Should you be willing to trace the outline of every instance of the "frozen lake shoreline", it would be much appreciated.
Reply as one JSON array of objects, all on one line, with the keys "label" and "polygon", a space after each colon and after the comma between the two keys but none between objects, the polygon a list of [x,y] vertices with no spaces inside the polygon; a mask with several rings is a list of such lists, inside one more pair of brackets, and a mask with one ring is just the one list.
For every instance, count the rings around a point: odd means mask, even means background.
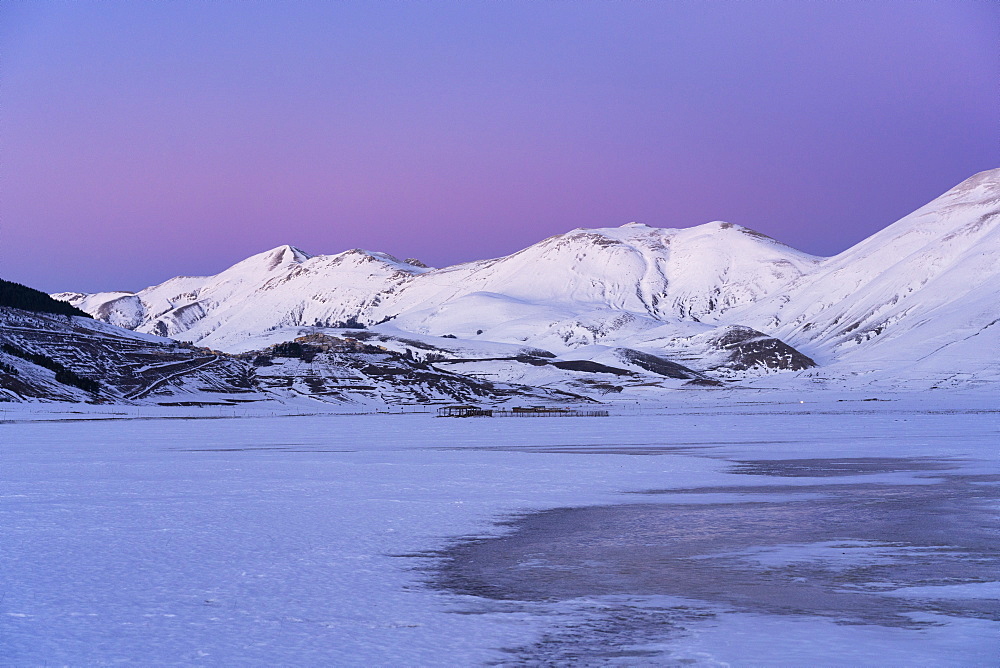
[{"label": "frozen lake shoreline", "polygon": [[[957,475],[945,471],[951,467],[939,460],[841,458],[793,462],[794,473],[783,471],[779,461],[748,462],[772,476],[818,477],[866,475],[922,470],[927,477],[924,482],[721,486],[645,492],[660,501],[537,511],[509,523],[513,531],[507,535],[460,542],[444,552],[445,564],[436,571],[437,583],[448,590],[493,600],[560,602],[587,600],[615,600],[597,634],[556,632],[517,652],[520,661],[534,664],[632,656],[671,658],[670,636],[684,636],[692,620],[726,625],[732,613],[919,631],[948,618],[1000,622],[1000,558],[996,513],[1000,500],[1000,475]],[[821,662],[821,655],[775,642],[766,655],[728,657],[755,663]],[[649,614],[651,600],[658,614]]]},{"label": "frozen lake shoreline", "polygon": [[[988,561],[977,562],[976,583],[955,581],[947,601],[910,626],[866,622],[863,611],[846,626],[830,615],[784,615],[742,608],[724,595],[711,597],[690,587],[650,592],[590,587],[552,597],[519,590],[500,598],[436,588],[429,574],[466,535],[511,540],[533,519],[573,513],[543,530],[555,541],[590,512],[634,513],[630,521],[651,525],[650,512],[673,505],[696,515],[757,494],[764,485],[796,488],[789,498],[769,497],[766,506],[830,511],[847,490],[928,489],[961,484],[990,498],[957,509],[969,521],[995,520],[1000,414],[991,395],[942,393],[868,402],[860,395],[818,397],[800,405],[789,396],[711,403],[710,396],[665,410],[629,410],[608,418],[514,419],[438,419],[426,414],[271,416],[209,414],[211,409],[122,408],[74,415],[65,407],[6,407],[0,426],[0,534],[3,580],[0,607],[0,650],[9,665],[136,663],[151,665],[207,664],[469,665],[577,657],[597,663],[654,664],[688,660],[705,665],[762,661],[834,665],[895,657],[901,665],[976,665],[1000,656],[1000,633]],[[800,540],[730,545],[728,558],[758,576],[780,566],[821,584],[838,572],[868,572],[920,554],[912,535],[859,535],[853,544],[800,530]],[[896,612],[908,606],[923,575],[883,598]],[[493,552],[520,572],[545,571],[510,550]],[[803,475],[779,475],[782,460],[817,460]],[[821,465],[818,460],[868,462],[859,471]],[[833,565],[830,551],[851,544]],[[523,524],[497,525],[497,520],[520,517]],[[766,566],[747,569],[749,555]]]}]

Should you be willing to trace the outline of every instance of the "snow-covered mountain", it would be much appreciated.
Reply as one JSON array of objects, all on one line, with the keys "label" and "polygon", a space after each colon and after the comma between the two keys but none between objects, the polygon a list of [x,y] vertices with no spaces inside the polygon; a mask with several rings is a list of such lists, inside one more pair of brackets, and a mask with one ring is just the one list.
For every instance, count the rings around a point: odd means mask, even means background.
[{"label": "snow-covered mountain", "polygon": [[[646,354],[716,378],[732,378],[779,370],[804,370],[816,359],[826,368],[862,369],[883,374],[905,367],[946,378],[950,372],[1000,377],[989,350],[997,350],[1000,313],[997,303],[1000,259],[1000,169],[976,175],[905,218],[834,258],[813,257],[739,225],[715,222],[685,229],[657,229],[633,222],[618,228],[578,229],[545,240],[509,256],[438,269],[375,252],[355,250],[330,256],[312,256],[288,245],[249,258],[213,277],[178,277],[139,292],[55,295],[110,323],[230,352],[249,351],[318,332],[338,332],[339,328],[365,326],[397,352],[433,349],[439,355],[471,360],[500,357],[505,346],[533,347],[562,360],[628,364]],[[521,378],[525,369],[517,367],[499,379]]]},{"label": "snow-covered mountain", "polygon": [[608,309],[659,319],[713,320],[729,308],[753,301],[811,270],[819,260],[746,228],[726,223],[716,222],[687,229],[658,229],[634,222],[618,228],[580,229],[550,238],[509,256],[432,271],[406,286],[384,309],[407,316],[399,321],[409,327],[437,329],[456,320],[448,312],[463,312],[463,302],[491,327],[512,320],[511,316],[536,306],[566,308],[575,313]]},{"label": "snow-covered mountain", "polygon": [[844,252],[821,262],[813,271],[794,280],[784,289],[732,313],[732,317],[776,336],[822,361],[871,369],[892,368],[917,373],[1000,376],[996,354],[1000,349],[1000,169],[979,173],[928,204]]},{"label": "snow-covered mountain", "polygon": [[[332,327],[353,323],[354,318],[370,312],[411,277],[427,271],[424,267],[403,262],[387,254],[353,250],[330,256],[311,256],[292,246],[282,246],[249,258],[212,277],[177,277],[136,293],[103,293],[92,295],[61,293],[56,297],[78,305],[96,317],[121,326],[224,350],[253,349],[256,345],[240,345],[262,333],[306,327]],[[271,339],[282,340],[283,334]]]},{"label": "snow-covered mountain", "polygon": [[[574,231],[545,240],[511,256],[434,270],[381,253],[354,250],[332,256],[312,256],[287,245],[252,257],[213,277],[178,277],[136,293],[64,294],[56,295],[108,322],[229,352],[253,350],[319,330],[392,321],[384,330],[399,333],[465,340],[470,347],[466,356],[482,357],[491,343],[529,344],[559,353],[596,345],[614,348],[625,338],[656,329],[655,340],[668,338],[665,328],[682,338],[713,331],[721,314],[734,307],[752,302],[812,270],[819,260],[745,228],[720,222],[682,230],[661,230],[634,223],[618,228]],[[689,360],[718,351],[714,344],[689,352]]]}]

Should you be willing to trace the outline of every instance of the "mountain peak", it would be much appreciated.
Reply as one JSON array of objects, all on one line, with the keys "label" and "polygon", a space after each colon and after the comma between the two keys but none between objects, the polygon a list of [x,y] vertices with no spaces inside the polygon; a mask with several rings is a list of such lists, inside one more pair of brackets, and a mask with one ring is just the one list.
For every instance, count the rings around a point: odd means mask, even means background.
[{"label": "mountain peak", "polygon": [[767,236],[741,225],[725,221],[717,220],[698,225],[689,229],[696,229],[711,232],[727,230],[731,230],[735,232],[739,232],[748,233],[754,235]]},{"label": "mountain peak", "polygon": [[270,253],[275,254],[279,254],[284,260],[298,263],[312,258],[313,256],[292,245],[285,244],[274,249]]},{"label": "mountain peak", "polygon": [[246,272],[253,274],[260,271],[270,272],[283,265],[300,264],[310,259],[312,256],[291,245],[285,244],[254,255],[243,260],[225,270],[221,275],[231,275]]},{"label": "mountain peak", "polygon": [[416,260],[402,260],[389,253],[378,251],[372,251],[358,248],[354,248],[331,256],[319,256],[335,264],[346,263],[359,266],[375,263],[392,271],[413,275],[427,272],[430,268]]},{"label": "mountain peak", "polygon": [[1000,167],[980,172],[963,181],[944,194],[941,198],[952,198],[971,195],[971,199],[994,200],[1000,195]]}]

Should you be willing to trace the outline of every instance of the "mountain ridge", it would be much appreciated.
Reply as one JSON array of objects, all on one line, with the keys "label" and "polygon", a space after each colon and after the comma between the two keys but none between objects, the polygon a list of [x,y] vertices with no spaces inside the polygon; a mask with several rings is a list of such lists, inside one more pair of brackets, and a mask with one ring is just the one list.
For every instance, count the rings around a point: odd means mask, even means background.
[{"label": "mountain ridge", "polygon": [[[562,356],[581,349],[629,349],[686,363],[699,373],[711,370],[736,335],[746,341],[763,337],[781,343],[764,345],[775,357],[741,373],[802,372],[815,358],[822,366],[919,365],[938,375],[946,370],[942,352],[961,340],[993,342],[998,314],[994,296],[1000,288],[1000,168],[976,174],[922,207],[839,254],[825,258],[808,254],[748,228],[720,221],[679,229],[656,228],[637,222],[609,228],[579,228],[547,238],[510,255],[434,269],[378,252],[354,249],[333,255],[312,255],[288,244],[254,255],[211,277],[177,277],[135,293],[62,293],[71,303],[108,322],[237,353],[328,330],[365,326],[399,340],[429,337],[446,350],[449,338],[463,341],[470,357],[483,358],[496,345],[530,345]],[[983,354],[967,354],[958,366],[997,375],[996,365]],[[738,365],[730,360],[724,373],[736,373]]]}]

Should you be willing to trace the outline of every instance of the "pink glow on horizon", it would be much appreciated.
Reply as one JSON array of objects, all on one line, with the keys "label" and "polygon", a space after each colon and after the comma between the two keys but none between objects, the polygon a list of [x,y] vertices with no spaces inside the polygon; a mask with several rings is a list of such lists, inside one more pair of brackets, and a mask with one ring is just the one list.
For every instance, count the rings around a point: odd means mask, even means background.
[{"label": "pink glow on horizon", "polygon": [[47,290],[138,289],[178,274],[212,274],[245,257],[287,242],[317,254],[362,247],[443,265],[509,253],[575,227],[617,226],[635,220],[659,227],[687,227],[719,218],[757,229],[809,253],[835,254],[911,211],[978,170],[1000,166],[997,42],[1000,8],[990,3],[759,4],[650,3],[301,3],[282,5],[112,3],[3,4],[0,14],[4,66],[0,220],[0,276]]}]

